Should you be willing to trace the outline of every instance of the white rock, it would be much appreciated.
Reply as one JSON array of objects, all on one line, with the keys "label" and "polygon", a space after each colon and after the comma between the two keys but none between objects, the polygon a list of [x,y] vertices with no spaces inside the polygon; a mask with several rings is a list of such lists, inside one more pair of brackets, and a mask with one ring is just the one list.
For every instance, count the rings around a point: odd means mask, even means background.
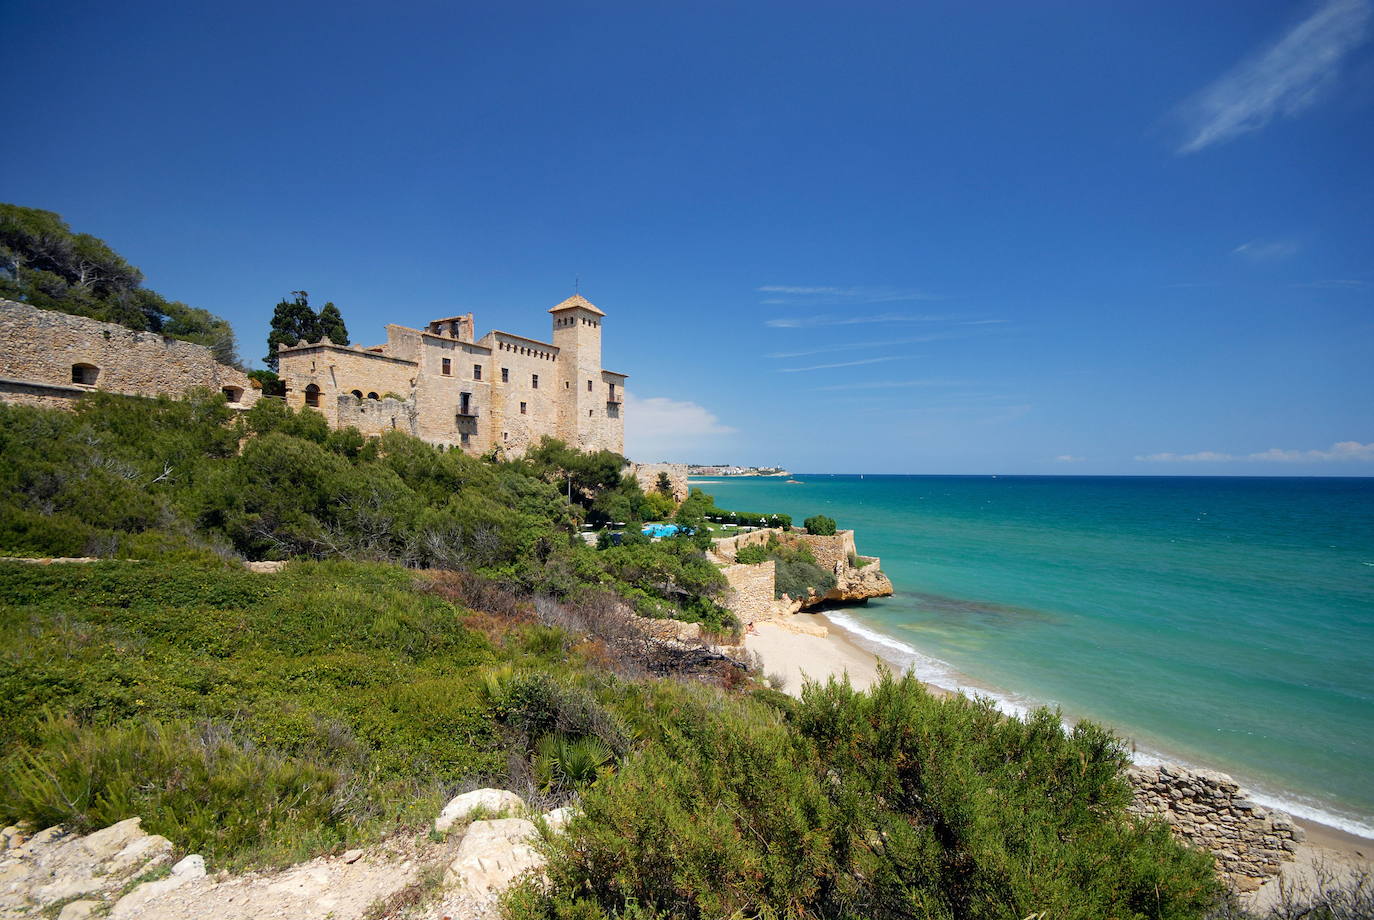
[{"label": "white rock", "polygon": [[133,817],[94,832],[81,839],[81,846],[95,858],[101,860],[110,858],[121,851],[138,838],[145,836],[141,828],[141,817]]},{"label": "white rock", "polygon": [[546,860],[532,845],[539,832],[531,821],[520,819],[477,820],[470,825],[453,861],[445,872],[444,886],[457,887],[476,896],[489,896],[501,892],[518,876],[528,871],[542,868]]},{"label": "white rock", "polygon": [[479,809],[493,815],[511,811],[523,810],[526,806],[524,800],[513,792],[497,789],[480,789],[457,796],[446,805],[435,822],[435,830],[441,833],[447,831],[455,824],[467,818]]},{"label": "white rock", "polygon": [[191,879],[204,877],[206,873],[204,858],[196,853],[187,856],[173,866],[171,870],[172,876]]},{"label": "white rock", "polygon": [[576,813],[576,809],[572,806],[562,806],[543,814],[543,821],[551,832],[560,832]]},{"label": "white rock", "polygon": [[100,902],[89,900],[81,900],[67,903],[58,915],[57,920],[85,920],[93,915],[94,911],[100,906]]},{"label": "white rock", "polygon": [[352,864],[358,861],[363,855],[363,850],[359,849],[351,849],[344,852],[340,858],[346,864]]}]

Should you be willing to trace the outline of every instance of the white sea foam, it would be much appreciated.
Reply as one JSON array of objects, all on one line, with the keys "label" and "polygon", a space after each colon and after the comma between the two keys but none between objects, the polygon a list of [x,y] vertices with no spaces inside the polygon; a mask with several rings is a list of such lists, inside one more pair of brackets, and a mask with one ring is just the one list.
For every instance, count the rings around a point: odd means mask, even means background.
[{"label": "white sea foam", "polygon": [[[826,611],[825,616],[832,623],[846,632],[855,643],[877,653],[902,672],[909,671],[922,682],[949,691],[991,699],[998,710],[1009,715],[1024,717],[1042,703],[973,683],[950,664],[921,652],[909,644],[872,628],[842,611]],[[1374,826],[1356,817],[1332,812],[1328,808],[1292,793],[1271,791],[1250,781],[1243,781],[1245,792],[1249,799],[1264,807],[1280,811],[1374,841]],[[1132,751],[1132,761],[1145,767],[1173,763],[1191,769],[1215,769],[1208,766],[1146,748],[1137,748]],[[1064,719],[1065,728],[1072,728],[1072,722]]]}]

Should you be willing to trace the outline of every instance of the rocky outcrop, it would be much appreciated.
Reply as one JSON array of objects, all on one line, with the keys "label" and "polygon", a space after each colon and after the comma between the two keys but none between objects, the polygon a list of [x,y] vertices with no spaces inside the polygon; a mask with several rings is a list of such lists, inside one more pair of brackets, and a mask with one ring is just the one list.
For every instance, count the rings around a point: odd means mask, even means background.
[{"label": "rocky outcrop", "polygon": [[878,557],[856,557],[863,565],[855,566],[846,558],[835,563],[836,585],[823,595],[818,596],[814,593],[802,602],[803,610],[824,603],[848,603],[863,602],[870,598],[892,596],[895,591],[890,580],[881,570]]},{"label": "rocky outcrop", "polygon": [[[25,840],[18,828],[6,828],[5,842],[20,841],[0,854],[0,917],[26,916],[48,908],[84,901],[96,903],[120,891],[126,884],[142,875],[171,863],[172,845],[166,838],[142,832],[141,819],[134,817],[83,837],[69,833],[59,827],[48,828]],[[79,915],[79,908],[69,913]]]},{"label": "rocky outcrop", "polygon": [[455,797],[446,805],[434,822],[435,831],[441,833],[447,832],[456,824],[467,820],[475,815],[494,817],[509,813],[523,813],[526,809],[526,802],[515,793],[504,790],[487,788],[475,790]]},{"label": "rocky outcrop", "polygon": [[1287,815],[1268,810],[1246,799],[1237,783],[1225,774],[1209,771],[1193,771],[1170,763],[1152,767],[1132,766],[1126,771],[1135,799],[1130,810],[1139,816],[1163,818],[1180,839],[1213,853],[1220,876],[1240,892],[1258,889],[1266,880],[1279,874],[1283,861],[1291,859],[1306,835]]},{"label": "rocky outcrop", "polygon": [[443,885],[476,897],[487,898],[496,896],[524,873],[541,869],[546,859],[533,845],[540,835],[533,821],[519,818],[500,819],[475,821],[468,827],[455,857],[446,870]]},{"label": "rocky outcrop", "polygon": [[[30,837],[19,827],[0,831],[0,918],[56,917],[62,920],[102,917],[120,920],[249,920],[271,916],[280,920],[363,920],[370,917],[461,917],[465,920],[495,920],[499,895],[519,876],[540,872],[545,861],[537,846],[541,834],[558,833],[575,814],[566,806],[541,815],[529,812],[520,796],[504,790],[482,789],[453,800],[439,817],[453,818],[447,838],[399,835],[373,846],[325,856],[279,870],[209,876],[201,856],[188,856],[171,866],[173,845],[165,838],[143,832],[136,817],[82,837],[55,826]],[[517,810],[520,816],[459,822],[502,810]]]}]

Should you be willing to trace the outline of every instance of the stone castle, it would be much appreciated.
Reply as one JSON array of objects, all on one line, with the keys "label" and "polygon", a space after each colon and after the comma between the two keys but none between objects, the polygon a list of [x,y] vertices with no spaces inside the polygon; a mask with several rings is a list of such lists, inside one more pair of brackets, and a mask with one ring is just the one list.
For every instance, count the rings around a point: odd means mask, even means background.
[{"label": "stone castle", "polygon": [[578,449],[624,452],[624,376],[601,367],[601,326],[605,313],[578,294],[552,307],[552,343],[494,330],[475,340],[472,313],[434,320],[422,330],[387,324],[387,343],[370,347],[336,345],[328,340],[279,347],[279,373],[285,385],[287,404],[320,410],[333,427],[354,427],[367,436],[399,429],[427,441],[479,454],[495,450],[516,456],[545,436],[555,437]]},{"label": "stone castle", "polygon": [[240,370],[218,362],[207,347],[80,316],[36,308],[31,305],[0,299],[0,401],[56,408],[70,406],[75,399],[97,390],[137,396],[181,396],[198,387],[222,392],[232,408],[248,408],[262,395],[258,385]]},{"label": "stone castle", "polygon": [[[422,330],[389,324],[386,344],[369,347],[336,345],[328,340],[279,348],[280,373],[290,406],[318,409],[333,428],[354,427],[367,436],[398,429],[427,441],[479,454],[497,450],[515,457],[544,436],[556,437],[579,449],[624,452],[624,375],[601,368],[601,324],[605,314],[578,294],[552,308],[552,343],[494,330],[475,341],[472,313],[432,321]],[[206,347],[79,316],[0,299],[0,401],[59,407],[96,390],[139,396],[181,396],[198,387],[221,391],[233,408],[247,408],[263,396],[259,385],[239,369],[219,363]]]}]

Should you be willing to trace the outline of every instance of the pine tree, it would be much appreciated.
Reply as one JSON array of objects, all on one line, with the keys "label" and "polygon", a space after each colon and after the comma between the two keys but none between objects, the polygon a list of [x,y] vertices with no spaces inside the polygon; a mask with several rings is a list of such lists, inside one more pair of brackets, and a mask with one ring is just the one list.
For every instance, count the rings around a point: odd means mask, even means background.
[{"label": "pine tree", "polygon": [[279,370],[277,348],[278,344],[293,346],[301,342],[314,342],[321,339],[320,318],[308,305],[308,293],[304,291],[294,291],[292,300],[283,300],[276,305],[267,342],[268,353],[263,360],[273,371]]},{"label": "pine tree", "polygon": [[321,310],[318,319],[318,328],[321,335],[326,336],[336,345],[349,345],[350,341],[346,325],[340,312],[333,302],[327,302]]}]

